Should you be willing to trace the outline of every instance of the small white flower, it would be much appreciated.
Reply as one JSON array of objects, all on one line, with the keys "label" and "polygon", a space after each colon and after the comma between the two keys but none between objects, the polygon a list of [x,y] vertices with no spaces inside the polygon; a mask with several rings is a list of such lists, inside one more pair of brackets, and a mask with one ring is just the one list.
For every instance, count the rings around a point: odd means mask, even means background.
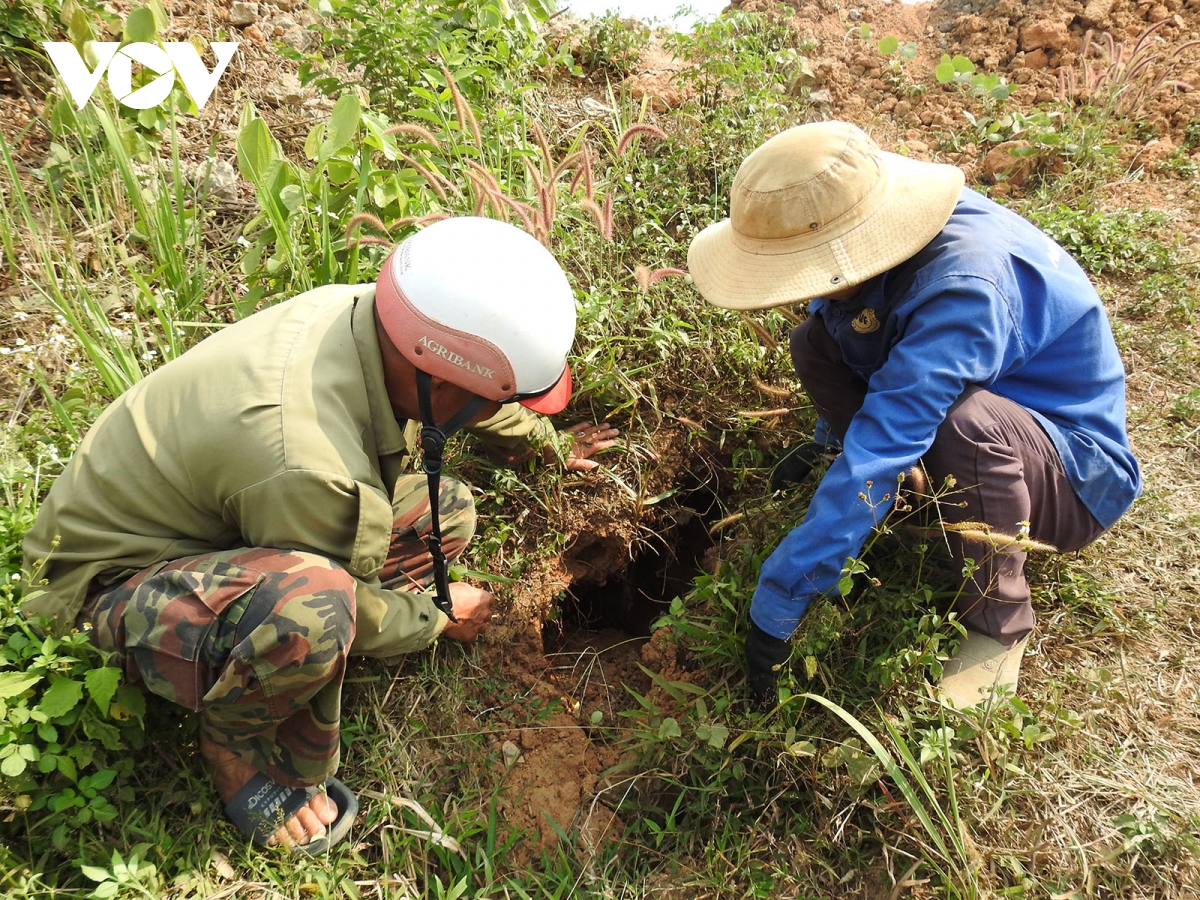
[{"label": "small white flower", "polygon": [[14,341],[14,346],[20,347],[26,345],[27,343],[26,339],[20,337],[16,337]]},{"label": "small white flower", "polygon": [[24,312],[14,312],[14,318],[18,321],[24,321],[28,318],[28,314]]},{"label": "small white flower", "polygon": [[239,236],[236,241],[238,245],[244,248],[249,248],[253,245],[243,236]]},{"label": "small white flower", "polygon": [[156,351],[152,350],[145,351],[141,355],[141,359],[148,361],[154,359],[158,355]]}]

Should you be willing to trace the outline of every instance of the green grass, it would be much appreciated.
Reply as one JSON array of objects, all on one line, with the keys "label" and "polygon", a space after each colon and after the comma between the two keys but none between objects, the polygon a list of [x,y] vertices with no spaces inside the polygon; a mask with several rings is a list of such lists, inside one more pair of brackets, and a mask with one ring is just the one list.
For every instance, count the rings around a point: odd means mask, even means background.
[{"label": "green grass", "polygon": [[[810,117],[797,81],[807,51],[780,22],[740,15],[676,40],[696,100],[661,116],[614,90],[609,114],[566,124],[552,114],[570,84],[534,81],[515,98],[494,89],[512,76],[450,55],[481,131],[477,138],[441,71],[414,57],[385,62],[420,72],[388,118],[349,99],[299,147],[276,144],[268,122],[247,109],[239,137],[241,172],[256,189],[258,207],[233,238],[218,226],[218,204],[187,177],[188,162],[211,148],[186,146],[173,128],[161,135],[161,158],[145,165],[130,153],[123,123],[96,108],[72,119],[60,108],[49,166],[9,129],[0,134],[0,280],[25,306],[0,313],[5,429],[0,445],[0,593],[12,604],[20,542],[47,487],[106,401],[218,325],[319,282],[369,279],[385,251],[352,236],[379,234],[370,222],[345,232],[355,213],[380,215],[392,241],[410,232],[398,219],[472,210],[478,197],[466,161],[478,162],[510,197],[545,212],[536,178],[586,146],[591,156],[594,203],[613,196],[612,240],[606,238],[571,167],[559,179],[546,237],[578,287],[577,416],[614,417],[628,440],[593,478],[497,469],[460,451],[458,470],[478,486],[483,519],[467,568],[496,573],[506,624],[549,613],[562,573],[556,562],[592,531],[635,548],[687,518],[685,485],[719,485],[718,546],[687,592],[670,604],[654,643],[619,676],[611,649],[577,653],[573,675],[556,675],[525,628],[470,652],[444,644],[393,667],[356,661],[347,676],[342,776],[364,799],[354,842],[319,860],[249,850],[226,821],[193,748],[194,722],[160,702],[148,703],[145,748],[101,790],[116,815],[65,829],[30,803],[80,786],[54,777],[20,790],[0,779],[0,893],[13,897],[841,897],[1187,897],[1200,889],[1194,771],[1200,752],[1193,554],[1196,432],[1200,425],[1188,258],[1162,213],[1121,209],[1093,212],[1072,193],[1111,176],[1112,156],[1077,154],[1078,171],[1019,208],[1065,244],[1102,282],[1131,372],[1131,421],[1150,487],[1132,513],[1079,558],[1048,560],[1036,567],[1037,630],[1019,694],[973,714],[950,713],[929,702],[927,686],[959,635],[946,610],[960,586],[937,545],[891,522],[864,553],[850,601],[816,603],[797,636],[778,708],[757,712],[744,699],[739,638],[761,560],[804,511],[808,496],[766,497],[766,476],[779,448],[811,428],[812,410],[792,388],[783,311],[744,318],[706,306],[682,277],[641,286],[638,270],[684,265],[689,239],[724,210],[738,163],[772,131]],[[579,783],[581,803],[560,822],[527,811],[540,790]],[[651,119],[668,134],[618,149],[628,128]],[[400,152],[459,187],[443,200]],[[422,124],[441,148],[410,131],[383,135],[397,121]],[[623,39],[609,34],[603,53],[620,52]],[[16,649],[9,624],[0,649]]]}]

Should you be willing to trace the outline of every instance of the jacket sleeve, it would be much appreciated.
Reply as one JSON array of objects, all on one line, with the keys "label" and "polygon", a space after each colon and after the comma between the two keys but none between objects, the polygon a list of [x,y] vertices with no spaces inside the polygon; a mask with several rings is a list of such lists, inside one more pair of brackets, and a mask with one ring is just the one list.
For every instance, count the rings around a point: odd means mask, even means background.
[{"label": "jacket sleeve", "polygon": [[751,605],[751,617],[765,632],[781,639],[791,636],[814,595],[835,592],[846,562],[859,554],[871,530],[883,520],[893,505],[898,476],[917,462],[930,446],[950,407],[970,384],[990,384],[1004,365],[1006,352],[1020,342],[1005,299],[998,288],[986,279],[957,276],[934,282],[900,308],[904,318],[901,338],[891,347],[884,365],[871,376],[863,405],[851,421],[840,457],[831,465],[815,493],[802,523],[790,532],[764,563]]},{"label": "jacket sleeve", "polygon": [[392,591],[381,586],[378,577],[387,556],[393,518],[391,503],[381,490],[339,474],[306,470],[288,470],[236,492],[225,502],[224,517],[239,530],[247,546],[303,550],[323,555],[346,569],[356,580],[356,634],[351,651],[359,655],[390,656],[425,648],[439,635],[449,620],[435,607],[429,594]]},{"label": "jacket sleeve", "polygon": [[510,450],[529,446],[536,449],[545,444],[553,433],[554,429],[547,419],[516,403],[503,404],[497,414],[482,422],[467,426],[467,430],[476,435],[488,445]]}]

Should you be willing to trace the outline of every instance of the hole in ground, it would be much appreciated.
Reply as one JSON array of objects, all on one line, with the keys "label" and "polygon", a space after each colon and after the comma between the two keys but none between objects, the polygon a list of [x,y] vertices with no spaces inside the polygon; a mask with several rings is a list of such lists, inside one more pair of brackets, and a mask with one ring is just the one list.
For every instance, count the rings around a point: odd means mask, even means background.
[{"label": "hole in ground", "polygon": [[581,535],[564,556],[564,563],[574,579],[562,602],[558,628],[548,627],[544,635],[547,653],[578,649],[579,639],[594,648],[596,632],[615,632],[615,640],[650,637],[652,623],[668,611],[670,602],[690,589],[703,556],[714,544],[707,525],[718,517],[721,510],[716,492],[708,487],[693,488],[680,500],[675,512],[675,524],[636,547],[631,560],[625,545],[615,539],[595,534]]}]

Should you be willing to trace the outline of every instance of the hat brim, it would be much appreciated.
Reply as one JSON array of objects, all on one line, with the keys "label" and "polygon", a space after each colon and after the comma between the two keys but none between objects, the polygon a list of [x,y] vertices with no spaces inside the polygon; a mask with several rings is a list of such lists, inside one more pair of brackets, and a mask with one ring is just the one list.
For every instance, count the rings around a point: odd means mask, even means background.
[{"label": "hat brim", "polygon": [[572,378],[568,365],[560,378],[550,390],[535,397],[517,401],[523,406],[544,415],[552,415],[561,412],[567,405],[571,396],[573,387]]},{"label": "hat brim", "polygon": [[692,240],[688,254],[688,269],[706,302],[733,310],[763,309],[806,301],[859,284],[911,258],[942,230],[953,211],[965,182],[961,170],[951,165],[921,162],[881,151],[888,175],[887,196],[876,212],[854,229],[823,244],[789,251],[786,241],[756,242],[737,237],[729,218],[709,226]]}]

